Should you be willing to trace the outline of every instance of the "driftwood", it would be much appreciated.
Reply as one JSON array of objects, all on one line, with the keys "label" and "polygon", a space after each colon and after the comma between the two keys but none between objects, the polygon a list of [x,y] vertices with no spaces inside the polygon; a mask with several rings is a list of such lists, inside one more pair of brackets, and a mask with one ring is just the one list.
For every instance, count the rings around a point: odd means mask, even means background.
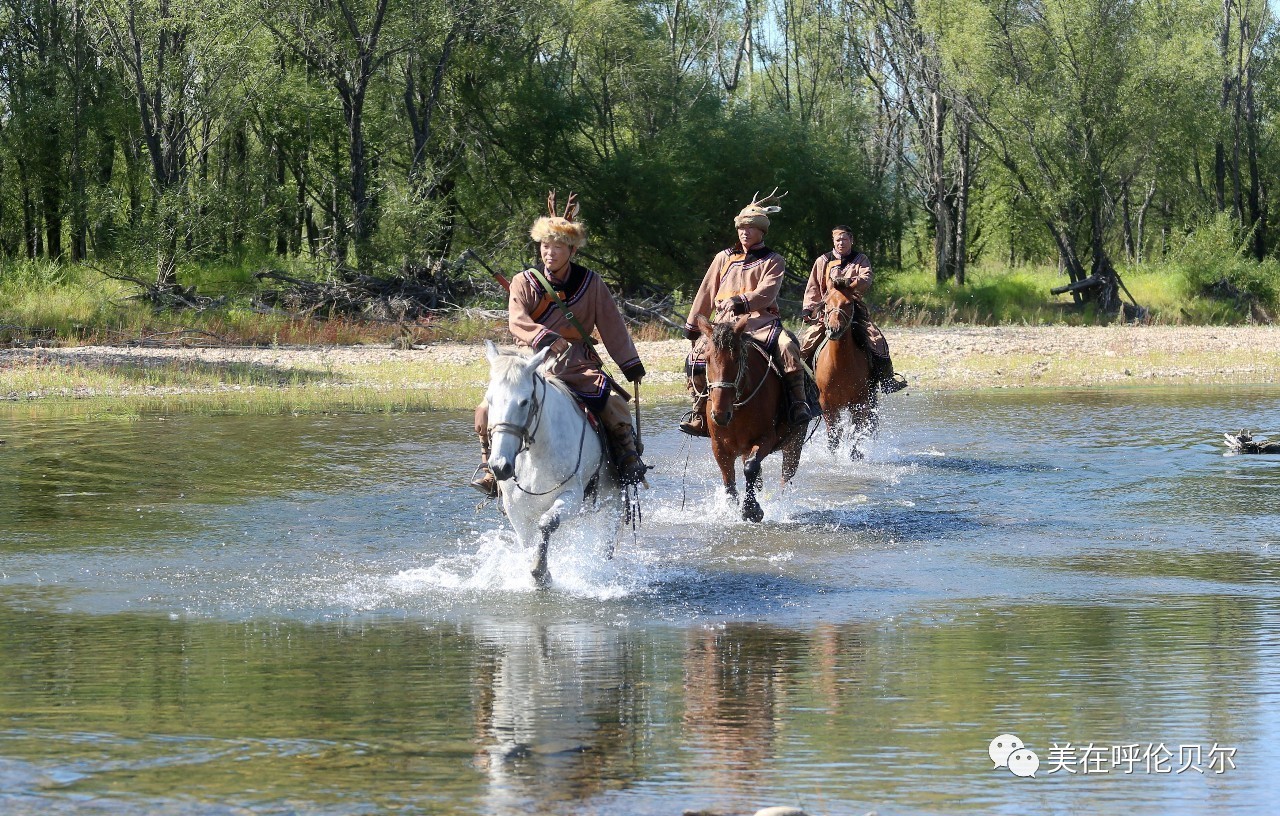
[{"label": "driftwood", "polygon": [[384,278],[350,273],[341,280],[327,281],[310,281],[297,278],[276,270],[265,269],[255,274],[256,279],[283,282],[287,287],[263,290],[255,296],[255,305],[282,309],[309,317],[343,316],[395,322],[416,319],[435,312],[441,302],[439,286],[404,276]]},{"label": "driftwood", "polygon": [[98,271],[108,278],[133,284],[141,290],[138,294],[128,296],[125,300],[140,300],[148,302],[157,310],[189,310],[198,312],[224,305],[227,299],[225,296],[214,297],[199,294],[194,286],[184,287],[175,283],[163,286],[124,273],[114,272],[98,267]]},{"label": "driftwood", "polygon": [[[653,296],[639,301],[619,299],[624,316],[629,322],[656,321],[678,332],[684,332],[683,317],[674,312],[674,301],[669,295],[664,297]],[[680,318],[679,323],[673,317]]]},{"label": "driftwood", "polygon": [[1280,442],[1269,442],[1265,439],[1254,439],[1250,431],[1242,429],[1238,434],[1224,433],[1224,439],[1225,443],[1231,453],[1252,454],[1280,454]]}]

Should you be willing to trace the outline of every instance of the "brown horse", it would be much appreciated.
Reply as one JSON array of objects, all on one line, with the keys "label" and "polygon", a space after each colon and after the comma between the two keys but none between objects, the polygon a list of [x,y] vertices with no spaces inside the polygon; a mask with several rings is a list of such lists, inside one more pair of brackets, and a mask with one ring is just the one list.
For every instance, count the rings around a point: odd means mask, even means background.
[{"label": "brown horse", "polygon": [[855,323],[855,310],[865,307],[846,279],[835,278],[826,296],[821,317],[826,336],[813,356],[813,369],[827,431],[828,447],[833,453],[841,441],[843,430],[840,421],[847,412],[855,436],[850,454],[853,459],[863,458],[858,444],[875,432],[877,393],[870,379],[871,366],[864,335],[859,343],[859,328]]},{"label": "brown horse", "polygon": [[707,403],[708,427],[713,455],[721,471],[726,492],[737,502],[735,459],[742,457],[746,493],[742,506],[742,518],[754,522],[762,521],[764,513],[756,497],[761,481],[761,463],[766,456],[779,448],[783,451],[782,484],[786,485],[797,471],[806,429],[790,429],[786,423],[786,412],[781,410],[783,379],[768,351],[743,330],[748,320],[744,317],[732,324],[728,322],[713,324],[699,314],[696,324],[706,340],[708,398]]}]

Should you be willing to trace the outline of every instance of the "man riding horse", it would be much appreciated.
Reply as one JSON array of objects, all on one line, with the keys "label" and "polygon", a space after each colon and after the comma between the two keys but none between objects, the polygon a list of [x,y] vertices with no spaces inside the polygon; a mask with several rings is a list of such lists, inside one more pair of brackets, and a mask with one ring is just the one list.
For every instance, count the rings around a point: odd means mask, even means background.
[{"label": "man riding horse", "polygon": [[814,260],[802,303],[802,319],[809,324],[801,335],[801,352],[806,362],[810,363],[823,337],[822,310],[824,302],[834,280],[848,281],[845,286],[859,298],[853,315],[860,333],[865,333],[872,363],[871,378],[885,394],[894,393],[907,387],[906,379],[894,372],[886,338],[870,318],[869,312],[863,300],[869,292],[873,279],[872,267],[866,255],[853,249],[853,232],[848,226],[838,225],[832,229],[833,250]]},{"label": "man riding horse", "polygon": [[790,402],[788,420],[793,428],[806,426],[812,418],[805,392],[804,369],[797,340],[783,328],[777,301],[785,272],[785,262],[782,256],[767,247],[762,241],[770,226],[769,215],[780,211],[780,206],[767,204],[780,199],[775,188],[773,193],[744,207],[734,219],[738,242],[715,256],[695,296],[684,329],[693,346],[687,366],[687,387],[693,399],[693,409],[680,424],[681,431],[696,436],[708,436],[705,413],[707,390],[704,335],[697,326],[697,315],[703,315],[713,322],[735,321],[747,317],[746,331],[769,352],[782,371]]},{"label": "man riding horse", "polygon": [[[575,194],[571,194],[562,215],[557,215],[554,191],[548,196],[548,215],[536,219],[529,234],[539,245],[542,262],[516,276],[510,285],[508,326],[517,346],[535,351],[551,347],[546,372],[562,381],[600,420],[612,443],[622,483],[640,483],[649,468],[641,458],[631,416],[625,400],[616,393],[594,346],[596,332],[627,380],[638,384],[646,373],[628,329],[605,282],[597,273],[571,261],[586,241],[585,226],[576,220],[579,210]],[[490,497],[497,497],[497,481],[487,465],[490,451],[487,403],[482,402],[475,411],[475,429],[481,443],[482,463],[471,486]]]}]

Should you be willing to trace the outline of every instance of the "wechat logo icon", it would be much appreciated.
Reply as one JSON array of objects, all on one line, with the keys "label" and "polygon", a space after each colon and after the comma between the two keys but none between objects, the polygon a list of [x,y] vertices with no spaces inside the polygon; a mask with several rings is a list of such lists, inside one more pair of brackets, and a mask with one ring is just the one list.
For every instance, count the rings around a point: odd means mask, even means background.
[{"label": "wechat logo icon", "polygon": [[1026,748],[1024,743],[1017,736],[1010,734],[1000,734],[989,742],[988,753],[996,768],[1008,768],[1010,772],[1019,777],[1034,777],[1039,767],[1039,758],[1035,752]]}]

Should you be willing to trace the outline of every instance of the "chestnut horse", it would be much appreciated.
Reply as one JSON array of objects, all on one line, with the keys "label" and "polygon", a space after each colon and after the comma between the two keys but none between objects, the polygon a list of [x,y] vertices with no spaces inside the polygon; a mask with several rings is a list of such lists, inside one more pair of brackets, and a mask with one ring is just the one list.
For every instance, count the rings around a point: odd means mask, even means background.
[{"label": "chestnut horse", "polygon": [[855,308],[865,308],[846,278],[834,278],[825,299],[821,318],[826,337],[813,355],[813,370],[827,431],[828,449],[834,453],[842,438],[841,418],[846,414],[850,417],[854,438],[850,453],[852,459],[863,458],[858,444],[875,432],[877,395],[870,378],[871,370],[865,335],[859,338],[860,327],[855,327]]},{"label": "chestnut horse", "polygon": [[766,456],[779,448],[783,451],[782,484],[786,485],[797,471],[806,429],[790,429],[786,423],[786,414],[781,408],[784,387],[781,373],[773,362],[769,351],[744,331],[748,318],[713,324],[700,314],[695,322],[706,340],[706,371],[709,394],[706,408],[712,453],[721,471],[726,492],[736,503],[737,493],[735,460],[741,456],[746,490],[742,508],[742,518],[754,522],[762,521],[764,514],[755,495],[761,484],[761,463]]}]

